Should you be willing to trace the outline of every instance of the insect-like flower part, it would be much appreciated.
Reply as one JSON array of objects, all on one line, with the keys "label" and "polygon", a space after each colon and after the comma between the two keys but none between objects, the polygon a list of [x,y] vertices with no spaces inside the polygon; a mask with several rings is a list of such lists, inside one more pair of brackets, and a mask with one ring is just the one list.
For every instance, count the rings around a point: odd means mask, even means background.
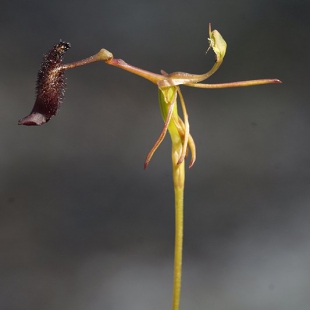
[{"label": "insect-like flower part", "polygon": [[41,125],[49,121],[51,117],[55,115],[59,109],[64,97],[65,86],[66,86],[64,75],[65,68],[61,67],[65,52],[71,47],[70,43],[60,41],[58,44],[54,45],[52,49],[44,56],[40,69],[38,73],[36,89],[36,95],[37,95],[35,103],[30,115],[19,120],[18,124],[21,125],[34,126]]}]

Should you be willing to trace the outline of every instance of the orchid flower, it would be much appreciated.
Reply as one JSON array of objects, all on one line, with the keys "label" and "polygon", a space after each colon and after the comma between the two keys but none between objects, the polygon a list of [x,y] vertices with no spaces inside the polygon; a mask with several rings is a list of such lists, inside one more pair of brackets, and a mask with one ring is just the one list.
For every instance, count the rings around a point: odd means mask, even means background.
[{"label": "orchid flower", "polygon": [[[164,123],[161,133],[146,157],[144,164],[144,170],[148,166],[153,155],[165,137],[168,130],[172,143],[172,169],[175,197],[175,248],[172,310],[178,310],[180,302],[182,263],[183,233],[183,206],[185,175],[185,168],[184,161],[190,149],[191,157],[189,168],[193,166],[196,159],[196,148],[193,138],[190,133],[190,128],[184,99],[180,89],[181,85],[200,88],[221,88],[251,86],[274,83],[278,84],[282,82],[277,79],[264,79],[215,84],[208,84],[200,83],[215,73],[222,63],[226,53],[227,45],[220,33],[216,30],[211,31],[211,24],[209,24],[209,47],[215,54],[215,62],[212,68],[204,74],[193,74],[182,72],[167,73],[162,70],[160,75],[133,66],[120,59],[115,59],[112,53],[105,49],[101,49],[98,53],[88,58],[70,64],[62,64],[64,52],[71,47],[69,43],[59,42],[45,57],[38,75],[37,88],[37,99],[30,115],[20,120],[19,125],[41,125],[47,122],[59,109],[64,92],[64,71],[99,61],[103,61],[108,64],[130,72],[149,80],[157,86],[160,109]],[[177,103],[179,98],[183,119],[179,116]]]}]

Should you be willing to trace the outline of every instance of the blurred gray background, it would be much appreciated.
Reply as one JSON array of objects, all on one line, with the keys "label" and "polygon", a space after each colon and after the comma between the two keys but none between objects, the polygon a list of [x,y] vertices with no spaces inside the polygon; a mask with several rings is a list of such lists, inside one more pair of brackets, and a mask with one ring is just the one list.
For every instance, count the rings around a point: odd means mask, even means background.
[{"label": "blurred gray background", "polygon": [[147,310],[171,309],[174,230],[174,208],[170,156],[171,143],[168,136],[155,154],[147,171],[142,171],[145,156],[159,135],[162,125],[157,99],[157,87],[141,78],[101,63],[68,71],[66,96],[59,115],[42,127],[17,126],[17,120],[29,114],[34,102],[36,76],[43,54],[62,38],[73,45],[66,55],[65,63],[91,56],[103,47],[131,64],[157,73],[161,70],[203,73],[210,69],[214,61],[213,53],[204,54],[208,44],[208,23],[219,30],[228,43],[228,49],[222,68],[207,82],[214,83],[263,78],[280,78],[284,84],[234,89],[210,90],[182,88],[188,110],[191,129],[197,148],[197,161],[193,168],[186,171],[184,265],[181,310],[308,310],[310,306],[310,142],[310,82],[309,77],[310,21],[310,2],[291,0],[272,1],[266,0],[118,1],[4,1],[0,14],[1,31],[0,195],[0,310],[38,309],[55,310]]}]

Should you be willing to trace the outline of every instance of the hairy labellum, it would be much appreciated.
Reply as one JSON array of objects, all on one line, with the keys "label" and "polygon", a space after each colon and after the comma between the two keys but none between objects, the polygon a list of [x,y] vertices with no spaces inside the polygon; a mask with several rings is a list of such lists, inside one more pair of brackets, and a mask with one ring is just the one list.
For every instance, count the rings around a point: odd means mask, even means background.
[{"label": "hairy labellum", "polygon": [[38,73],[36,89],[36,100],[33,108],[29,116],[26,117],[19,120],[18,125],[24,125],[33,126],[41,125],[49,121],[51,117],[55,115],[59,109],[64,97],[65,86],[64,69],[61,69],[61,66],[65,52],[71,47],[70,43],[60,41],[58,44],[54,45],[52,49],[44,56],[40,69]]}]

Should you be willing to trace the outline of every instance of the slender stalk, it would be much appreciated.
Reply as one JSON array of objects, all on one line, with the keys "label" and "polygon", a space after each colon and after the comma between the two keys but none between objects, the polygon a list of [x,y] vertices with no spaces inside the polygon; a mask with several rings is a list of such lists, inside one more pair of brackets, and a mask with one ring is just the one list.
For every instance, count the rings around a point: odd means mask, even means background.
[{"label": "slender stalk", "polygon": [[117,67],[135,74],[147,79],[156,84],[157,84],[158,81],[165,79],[165,78],[163,75],[150,72],[151,71],[144,70],[137,67],[131,65],[125,62],[124,60],[120,59],[109,59],[105,62],[108,64]]},{"label": "slender stalk", "polygon": [[173,142],[172,151],[173,179],[174,184],[175,202],[175,237],[174,260],[174,270],[173,287],[173,291],[172,310],[179,310],[180,300],[181,287],[182,273],[182,263],[183,241],[183,221],[184,214],[183,210],[184,198],[185,168],[185,161],[179,164],[178,163],[182,150],[178,145],[180,146],[181,142],[176,145]]},{"label": "slender stalk", "polygon": [[172,118],[170,117],[168,128],[172,143],[172,165],[173,179],[175,198],[175,237],[174,260],[173,294],[172,306],[172,310],[179,310],[181,289],[182,267],[183,232],[183,204],[185,177],[185,161],[179,162],[180,157],[183,153],[183,149],[188,147],[184,145],[185,127],[184,123],[178,120],[178,109],[175,96],[176,90],[179,93],[178,87],[171,87],[164,89],[159,89],[159,103],[161,112],[164,122],[166,122],[169,115],[169,111],[172,104],[174,101]]},{"label": "slender stalk", "polygon": [[94,62],[101,61],[107,61],[113,58],[113,54],[107,50],[105,49],[101,49],[98,53],[85,59],[80,60],[78,61],[66,64],[64,64],[58,67],[57,70],[66,70],[82,66],[87,65]]}]

